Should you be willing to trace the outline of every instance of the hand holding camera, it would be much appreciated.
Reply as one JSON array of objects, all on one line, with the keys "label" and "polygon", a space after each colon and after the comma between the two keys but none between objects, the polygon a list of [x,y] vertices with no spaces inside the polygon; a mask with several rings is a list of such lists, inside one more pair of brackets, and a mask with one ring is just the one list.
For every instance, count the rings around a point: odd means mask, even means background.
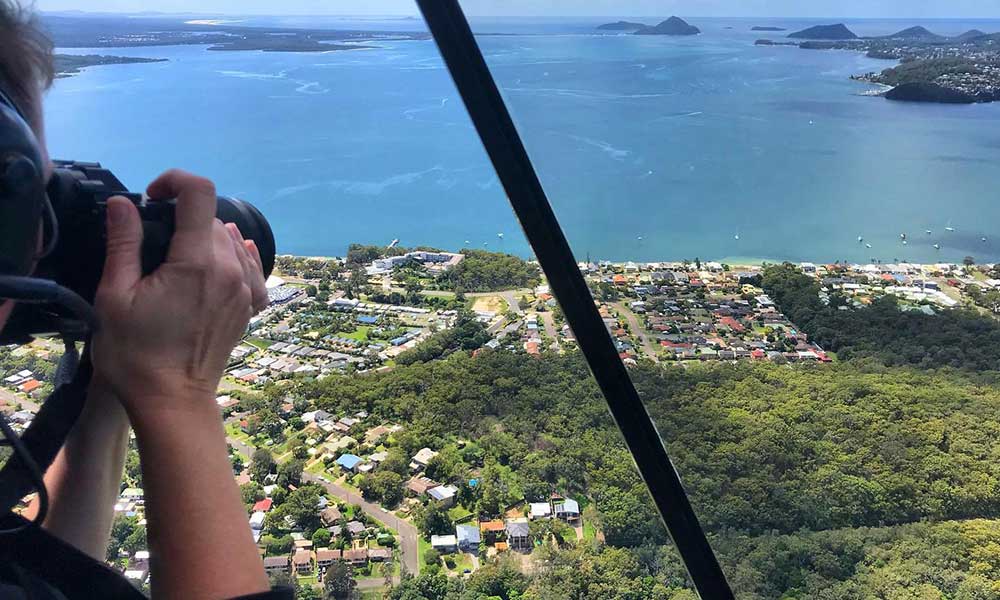
[{"label": "hand holding camera", "polygon": [[151,198],[176,198],[175,227],[164,262],[149,275],[143,276],[142,254],[143,226],[139,211],[129,199],[115,196],[107,201],[107,253],[102,277],[95,298],[102,329],[94,337],[93,355],[96,372],[111,383],[137,428],[148,419],[156,419],[163,413],[195,413],[202,419],[207,411],[215,414],[214,394],[232,348],[245,332],[249,318],[267,305],[267,296],[260,256],[253,241],[244,241],[238,229],[216,219],[216,192],[210,181],[175,169],[162,175],[146,191]]}]

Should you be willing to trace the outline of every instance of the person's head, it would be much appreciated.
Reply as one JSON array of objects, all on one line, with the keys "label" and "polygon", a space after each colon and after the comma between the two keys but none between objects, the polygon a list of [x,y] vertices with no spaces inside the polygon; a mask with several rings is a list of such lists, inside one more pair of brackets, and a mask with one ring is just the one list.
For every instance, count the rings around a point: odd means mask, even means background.
[{"label": "person's head", "polygon": [[[0,87],[25,117],[37,137],[46,169],[50,169],[45,142],[42,102],[44,91],[51,85],[54,75],[53,50],[52,43],[42,29],[34,12],[15,0],[0,0]],[[0,329],[5,324],[12,307],[12,302],[0,302]]]}]

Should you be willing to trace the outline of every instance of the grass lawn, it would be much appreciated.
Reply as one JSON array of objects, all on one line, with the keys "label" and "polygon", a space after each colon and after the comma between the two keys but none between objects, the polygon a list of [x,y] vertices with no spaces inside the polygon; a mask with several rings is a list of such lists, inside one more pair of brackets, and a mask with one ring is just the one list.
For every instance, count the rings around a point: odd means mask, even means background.
[{"label": "grass lawn", "polygon": [[588,520],[584,520],[583,527],[583,540],[592,540],[596,538],[596,529],[592,522]]},{"label": "grass lawn", "polygon": [[243,341],[254,346],[261,350],[266,349],[271,346],[274,342],[257,337],[248,337]]},{"label": "grass lawn", "polygon": [[298,582],[302,585],[318,585],[318,577],[315,572],[307,576],[298,576]]},{"label": "grass lawn", "polygon": [[245,433],[241,430],[238,424],[226,425],[227,434],[232,437],[248,445],[254,445],[253,440]]},{"label": "grass lawn", "polygon": [[424,561],[424,557],[426,553],[432,549],[430,542],[423,537],[421,535],[418,539],[418,562],[421,567],[426,564]]},{"label": "grass lawn", "polygon": [[472,516],[472,512],[461,506],[454,506],[448,510],[449,519],[457,523],[461,523],[467,520]]},{"label": "grass lawn", "polygon": [[473,568],[473,563],[470,555],[466,553],[459,553],[454,555],[455,557],[455,568],[451,570],[458,573],[463,573],[467,569],[471,571]]},{"label": "grass lawn", "polygon": [[325,475],[326,471],[325,467],[322,461],[317,461],[304,469],[308,472],[317,475]]},{"label": "grass lawn", "polygon": [[375,589],[360,590],[360,596],[361,600],[382,600],[385,590],[382,588]]},{"label": "grass lawn", "polygon": [[354,339],[363,342],[368,341],[368,335],[372,328],[368,326],[358,326],[356,331],[349,333],[341,332],[335,333],[336,337],[340,337],[350,339]]}]

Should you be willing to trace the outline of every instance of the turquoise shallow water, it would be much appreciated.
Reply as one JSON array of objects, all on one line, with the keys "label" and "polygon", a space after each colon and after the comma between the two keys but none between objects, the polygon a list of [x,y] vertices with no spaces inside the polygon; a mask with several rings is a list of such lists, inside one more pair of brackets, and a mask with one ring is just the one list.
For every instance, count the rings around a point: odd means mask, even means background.
[{"label": "turquoise shallow water", "polygon": [[[738,256],[800,260],[959,260],[968,254],[983,262],[1000,259],[1000,105],[952,106],[898,104],[859,95],[870,87],[848,80],[849,75],[892,66],[854,53],[754,47],[750,26],[776,20],[688,19],[705,33],[691,38],[590,35],[598,20],[512,20],[476,21],[477,31],[518,33],[479,39],[578,258],[650,260]],[[529,251],[432,41],[379,42],[379,49],[313,54],[207,52],[202,46],[114,49],[113,54],[169,58],[166,63],[98,67],[56,83],[47,100],[49,140],[53,156],[102,161],[137,189],[166,167],[179,166],[214,177],[220,190],[256,202],[273,222],[281,252],[320,255],[342,254],[350,241],[484,247],[529,255]],[[939,33],[957,33],[973,27],[1000,31],[1000,22],[922,22]],[[916,23],[864,21],[849,24],[859,34],[888,33]],[[327,26],[415,28],[420,22],[356,23],[328,20]],[[790,29],[813,23],[787,20]]]}]

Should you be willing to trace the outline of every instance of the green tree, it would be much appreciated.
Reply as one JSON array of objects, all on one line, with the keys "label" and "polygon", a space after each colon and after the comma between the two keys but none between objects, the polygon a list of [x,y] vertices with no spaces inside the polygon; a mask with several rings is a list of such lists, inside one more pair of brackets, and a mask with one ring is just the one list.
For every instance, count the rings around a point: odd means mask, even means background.
[{"label": "green tree", "polygon": [[266,450],[262,449],[258,449],[253,452],[251,463],[250,472],[252,480],[262,484],[264,483],[266,476],[274,471],[276,464],[271,454]]},{"label": "green tree", "polygon": [[327,600],[350,600],[354,598],[356,594],[356,581],[354,580],[352,570],[350,566],[340,561],[336,561],[327,569],[324,579],[324,589]]},{"label": "green tree", "polygon": [[319,548],[328,547],[331,540],[332,536],[329,530],[325,528],[319,528],[313,533],[312,540],[314,547]]}]

